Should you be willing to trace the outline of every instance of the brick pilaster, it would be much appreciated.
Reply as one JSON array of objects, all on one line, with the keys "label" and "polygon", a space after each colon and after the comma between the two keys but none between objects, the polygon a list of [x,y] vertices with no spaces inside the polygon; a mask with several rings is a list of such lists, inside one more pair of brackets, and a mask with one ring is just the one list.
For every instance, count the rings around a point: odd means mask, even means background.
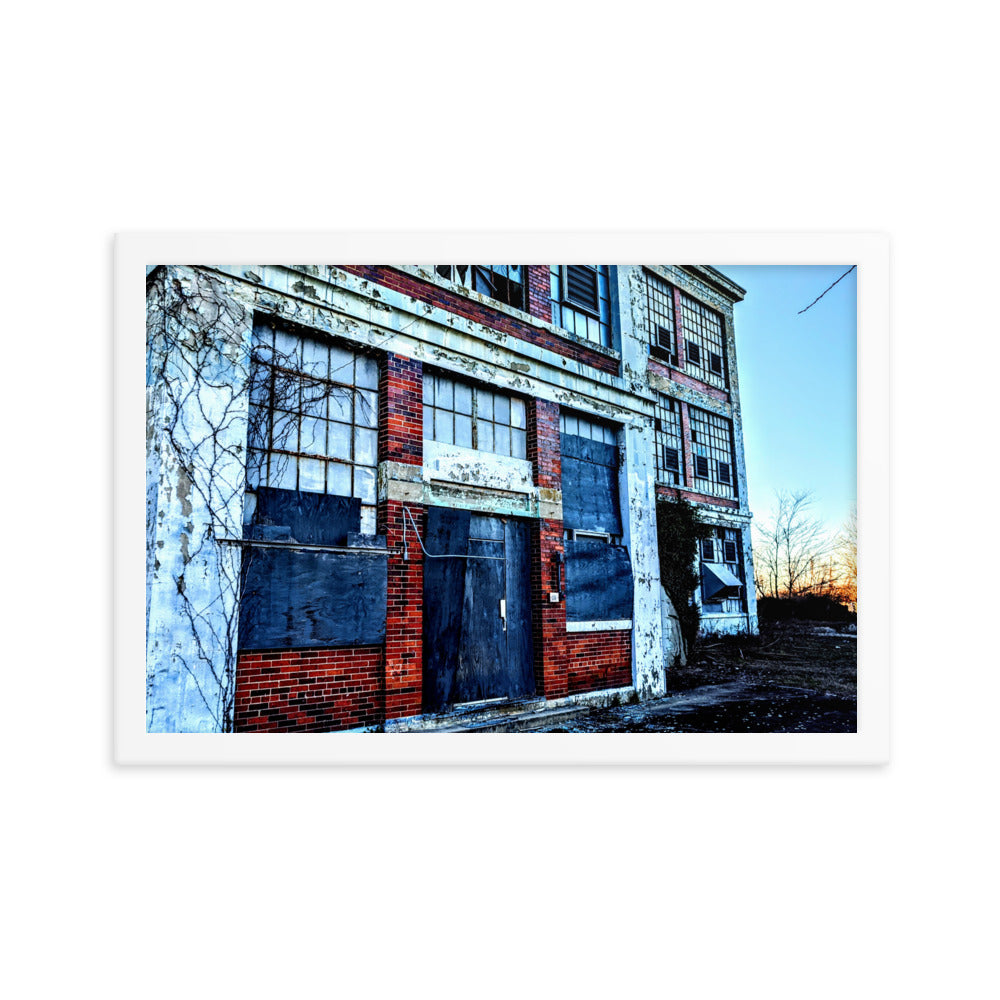
[{"label": "brick pilaster", "polygon": [[[564,554],[562,519],[540,519],[532,529],[532,610],[534,666],[537,693],[549,698],[563,697],[569,692],[566,655],[566,612],[564,599],[552,604],[549,595],[559,589],[556,556]],[[561,489],[561,454],[559,432],[559,405],[541,400],[532,400],[528,407],[528,456],[532,463],[535,485],[543,488]]]},{"label": "brick pilaster", "polygon": [[[423,556],[413,530],[413,524],[407,520],[408,559],[403,558],[404,503],[396,500],[383,500],[378,505],[379,531],[386,533],[389,552],[386,638],[385,643],[385,718],[390,719],[420,714],[422,706],[423,600]],[[422,538],[425,530],[425,507],[406,502]]]},{"label": "brick pilaster", "polygon": [[551,282],[549,265],[524,265],[527,274],[526,283],[527,310],[531,315],[550,323],[552,318],[551,303]]},{"label": "brick pilaster", "polygon": [[400,355],[390,353],[385,356],[380,367],[379,404],[379,461],[392,461],[421,466],[423,460],[422,397],[422,363]]},{"label": "brick pilaster", "polygon": [[[422,711],[423,563],[423,557],[411,523],[406,522],[409,559],[403,559],[404,502],[383,497],[377,507],[378,532],[387,535],[388,559],[388,587],[385,653],[385,717],[389,719],[418,714]],[[384,358],[380,373],[379,460],[421,466],[423,459],[422,394],[422,364],[418,361],[391,353]],[[422,505],[405,503],[423,536],[426,513]]]}]

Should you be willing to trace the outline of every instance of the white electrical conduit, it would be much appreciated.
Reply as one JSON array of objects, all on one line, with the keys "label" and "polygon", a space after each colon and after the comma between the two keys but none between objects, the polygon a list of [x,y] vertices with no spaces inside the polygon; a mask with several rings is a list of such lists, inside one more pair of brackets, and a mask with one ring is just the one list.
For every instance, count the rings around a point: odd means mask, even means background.
[{"label": "white electrical conduit", "polygon": [[[420,537],[419,531],[409,507],[403,506],[404,521],[403,526],[404,530],[403,535],[404,560],[408,560],[407,526],[406,521],[408,517],[419,545],[425,557],[430,558],[482,559],[500,561],[506,561],[506,557],[499,557],[451,554],[432,554],[427,552]],[[492,541],[488,539],[484,541]]]}]

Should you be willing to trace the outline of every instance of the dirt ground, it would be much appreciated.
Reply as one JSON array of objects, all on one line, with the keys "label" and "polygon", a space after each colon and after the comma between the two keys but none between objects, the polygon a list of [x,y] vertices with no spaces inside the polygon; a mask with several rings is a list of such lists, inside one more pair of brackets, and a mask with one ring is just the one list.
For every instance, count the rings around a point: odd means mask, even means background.
[{"label": "dirt ground", "polygon": [[759,636],[710,637],[701,643],[685,667],[676,668],[668,674],[668,697],[656,701],[596,710],[568,724],[540,731],[569,732],[856,732],[856,635],[853,626],[832,626],[818,621],[764,624]]},{"label": "dirt ground", "polygon": [[855,626],[834,625],[818,622],[783,622],[761,625],[759,636],[708,637],[699,643],[687,666],[676,668],[668,674],[668,692],[687,691],[702,685],[724,683],[741,680],[757,686],[765,685],[795,687],[815,692],[856,697],[856,678],[857,646]]}]

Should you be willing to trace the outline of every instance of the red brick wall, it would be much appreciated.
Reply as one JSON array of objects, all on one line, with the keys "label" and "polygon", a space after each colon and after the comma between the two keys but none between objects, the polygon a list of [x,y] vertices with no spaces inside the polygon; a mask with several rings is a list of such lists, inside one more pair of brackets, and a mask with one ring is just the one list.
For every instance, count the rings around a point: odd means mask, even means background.
[{"label": "red brick wall", "polygon": [[[423,555],[411,522],[405,524],[410,559],[403,560],[404,506],[409,509],[423,538],[426,513],[422,505],[391,500],[379,500],[377,507],[377,532],[387,536],[388,566],[387,624],[385,650],[385,714],[389,719],[420,714],[422,704]],[[422,395],[422,364],[397,354],[387,354],[380,373],[380,408],[379,461],[389,460],[419,466],[423,461]]]},{"label": "red brick wall", "polygon": [[631,632],[626,631],[570,633],[565,638],[568,694],[572,694],[632,686],[631,641]]},{"label": "red brick wall", "polygon": [[[386,534],[390,554],[388,558],[388,598],[385,652],[385,711],[387,719],[416,715],[422,712],[423,593],[423,555],[411,523],[407,519],[407,539],[409,559],[404,560],[402,552],[404,519],[402,502],[393,500],[378,503],[378,532]],[[407,503],[422,538],[425,531],[425,509],[422,505]]]},{"label": "red brick wall", "polygon": [[531,400],[527,408],[527,459],[532,462],[534,482],[536,486],[553,489],[561,489],[561,452],[559,423],[560,409],[558,404],[540,400]]},{"label": "red brick wall", "polygon": [[553,556],[564,551],[562,520],[541,519],[532,525],[532,558],[531,581],[532,603],[532,638],[536,694],[551,699],[567,695],[566,654],[566,611],[564,598],[557,603],[550,603],[549,594],[557,590],[557,576]]},{"label": "red brick wall", "polygon": [[[558,590],[558,576],[553,557],[564,552],[562,519],[541,519],[532,525],[532,634],[536,693],[547,698],[559,698],[567,693],[565,646],[566,613],[564,600],[550,603],[549,594]],[[561,488],[561,458],[558,404],[536,399],[530,401],[527,411],[527,455],[532,464],[535,485],[553,489]]]},{"label": "red brick wall", "polygon": [[325,732],[377,724],[382,721],[382,646],[365,646],[344,649],[255,651],[238,654],[235,699],[235,728],[237,732]]},{"label": "red brick wall", "polygon": [[422,396],[422,363],[391,352],[383,358],[380,365],[378,450],[379,461],[393,461],[421,466],[423,459]]},{"label": "red brick wall", "polygon": [[551,322],[551,282],[549,265],[526,265],[527,275],[527,288],[528,312],[532,315],[547,322]]},{"label": "red brick wall", "polygon": [[[422,302],[426,302],[522,340],[532,343],[602,371],[617,374],[619,370],[618,360],[521,321],[507,314],[385,265],[334,265],[339,269],[400,292]],[[545,291],[545,306],[541,300],[543,294],[535,275],[533,291],[531,272],[529,272],[529,309],[538,310],[538,318],[551,322],[551,309],[548,298],[549,292]],[[545,287],[548,288],[548,270],[545,266]]]}]

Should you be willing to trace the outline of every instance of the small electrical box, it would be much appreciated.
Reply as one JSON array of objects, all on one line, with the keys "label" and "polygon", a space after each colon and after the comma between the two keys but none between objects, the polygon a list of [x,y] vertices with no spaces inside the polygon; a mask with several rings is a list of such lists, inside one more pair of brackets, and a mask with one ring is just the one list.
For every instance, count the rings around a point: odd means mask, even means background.
[{"label": "small electrical box", "polygon": [[558,603],[560,599],[560,594],[557,592],[550,592],[549,599],[550,603]]}]

